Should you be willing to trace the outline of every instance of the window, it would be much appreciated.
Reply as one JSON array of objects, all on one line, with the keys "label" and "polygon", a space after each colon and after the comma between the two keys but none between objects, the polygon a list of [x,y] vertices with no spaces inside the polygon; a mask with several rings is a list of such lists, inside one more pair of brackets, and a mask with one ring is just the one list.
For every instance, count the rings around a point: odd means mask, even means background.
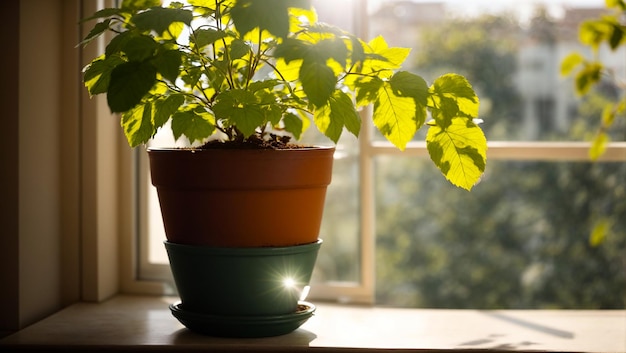
[{"label": "window", "polygon": [[[313,281],[311,296],[345,302],[364,302],[395,306],[501,308],[623,308],[626,284],[623,268],[626,258],[626,127],[623,121],[614,126],[613,142],[601,161],[593,163],[587,157],[589,146],[584,142],[596,126],[608,92],[615,92],[614,84],[607,81],[603,90],[582,98],[575,96],[571,80],[559,76],[560,61],[572,51],[586,51],[578,45],[577,29],[582,19],[601,15],[603,0],[554,1],[520,5],[513,1],[446,1],[437,2],[405,1],[347,1],[315,0],[320,18],[331,23],[340,17],[342,27],[386,37],[391,45],[412,47],[411,62],[416,65],[407,68],[431,80],[439,73],[453,71],[467,76],[481,98],[483,127],[489,141],[488,168],[481,183],[470,194],[450,186],[428,160],[422,130],[402,155],[373,130],[364,110],[364,126],[359,141],[346,133],[337,148],[336,161],[320,236],[325,240]],[[142,208],[139,279],[168,280],[169,271],[162,243],[163,235],[155,192],[149,184],[144,160],[139,179]],[[602,58],[622,80],[626,77],[626,52],[601,51]],[[594,226],[607,228],[607,238],[599,245],[593,245],[589,235]],[[311,132],[304,141],[326,144]]]}]

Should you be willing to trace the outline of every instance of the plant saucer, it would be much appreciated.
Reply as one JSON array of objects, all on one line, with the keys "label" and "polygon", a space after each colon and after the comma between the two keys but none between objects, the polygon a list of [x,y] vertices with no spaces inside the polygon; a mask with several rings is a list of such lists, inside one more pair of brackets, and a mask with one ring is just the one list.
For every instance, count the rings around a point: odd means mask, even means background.
[{"label": "plant saucer", "polygon": [[316,308],[311,302],[299,301],[297,311],[291,314],[266,316],[239,316],[215,315],[198,313],[185,310],[181,302],[174,303],[169,306],[173,316],[177,318],[180,322],[190,330],[201,334],[220,337],[227,337],[252,338],[278,336],[292,332],[308,320],[313,314]]}]

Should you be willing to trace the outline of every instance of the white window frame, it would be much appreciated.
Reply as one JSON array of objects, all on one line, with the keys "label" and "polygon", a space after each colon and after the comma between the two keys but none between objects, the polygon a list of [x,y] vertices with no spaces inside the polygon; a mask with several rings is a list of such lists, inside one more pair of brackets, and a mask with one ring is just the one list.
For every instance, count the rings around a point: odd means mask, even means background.
[{"label": "white window frame", "polygon": [[[376,156],[401,155],[422,158],[429,158],[425,142],[410,142],[404,152],[400,151],[387,141],[378,141],[373,138],[373,127],[369,110],[363,110],[361,114],[363,125],[359,139],[360,217],[360,282],[339,282],[317,283],[311,288],[309,299],[334,301],[346,303],[373,304],[375,299],[375,201],[373,163]],[[147,243],[149,236],[146,231],[147,214],[146,207],[140,207],[147,197],[144,186],[149,182],[147,155],[144,151],[137,150],[134,154],[134,173],[138,173],[139,186],[135,185],[135,191],[125,197],[133,197],[134,207],[139,210],[135,216],[133,231],[125,235],[123,243],[123,275],[122,291],[128,293],[168,295],[173,293],[171,273],[168,265],[158,264],[150,264],[147,260],[147,247],[138,245]],[[589,154],[590,142],[499,141],[489,141],[487,155],[488,161],[500,160],[511,161],[552,161],[556,162],[591,161]],[[598,162],[626,162],[626,142],[612,142]],[[367,6],[360,6],[354,2],[356,33],[367,34]],[[143,267],[145,280],[139,279],[138,268],[139,263]],[[122,163],[132,163],[128,159]]]}]

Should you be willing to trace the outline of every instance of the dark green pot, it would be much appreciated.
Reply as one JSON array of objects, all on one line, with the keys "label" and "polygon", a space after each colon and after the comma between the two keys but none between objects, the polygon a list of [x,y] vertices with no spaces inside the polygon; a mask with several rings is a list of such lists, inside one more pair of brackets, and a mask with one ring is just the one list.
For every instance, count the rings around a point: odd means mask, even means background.
[{"label": "dark green pot", "polygon": [[259,316],[274,317],[296,313],[301,295],[309,283],[318,252],[323,241],[319,240],[315,243],[286,247],[232,248],[222,248],[177,244],[165,241],[171,268],[181,300],[181,306],[185,311],[201,315],[246,317]]}]

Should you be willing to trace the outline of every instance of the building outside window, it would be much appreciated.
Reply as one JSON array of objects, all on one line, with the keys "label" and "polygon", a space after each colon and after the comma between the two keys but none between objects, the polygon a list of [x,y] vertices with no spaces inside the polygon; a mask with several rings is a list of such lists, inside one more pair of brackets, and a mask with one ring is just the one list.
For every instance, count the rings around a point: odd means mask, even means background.
[{"label": "building outside window", "polygon": [[[490,143],[487,169],[482,181],[469,193],[448,184],[428,159],[423,139],[426,129],[422,129],[404,153],[399,153],[372,129],[371,124],[365,124],[359,141],[345,132],[336,152],[333,181],[330,187],[320,237],[324,239],[312,285],[312,297],[349,302],[365,302],[388,306],[452,308],[625,308],[626,293],[626,125],[623,120],[614,126],[611,147],[602,161],[592,162],[587,157],[588,145],[580,142],[588,140],[598,125],[603,104],[623,92],[626,79],[626,51],[600,50],[600,58],[610,67],[622,85],[620,93],[617,81],[607,79],[596,92],[584,97],[575,96],[572,80],[559,75],[561,60],[574,50],[590,56],[590,52],[578,43],[578,27],[583,20],[600,16],[604,10],[602,0],[581,0],[532,2],[498,1],[496,7],[491,1],[343,1],[315,0],[320,19],[372,37],[381,33],[391,45],[413,48],[408,69],[430,81],[443,72],[453,71],[468,77],[481,99],[482,126]],[[164,236],[155,192],[149,184],[144,160],[138,180],[140,187],[140,246],[138,280],[171,281],[162,242]],[[332,143],[309,130],[305,142],[324,144]],[[589,236],[596,226],[607,230],[601,242]],[[153,144],[172,143],[158,137]]]}]

